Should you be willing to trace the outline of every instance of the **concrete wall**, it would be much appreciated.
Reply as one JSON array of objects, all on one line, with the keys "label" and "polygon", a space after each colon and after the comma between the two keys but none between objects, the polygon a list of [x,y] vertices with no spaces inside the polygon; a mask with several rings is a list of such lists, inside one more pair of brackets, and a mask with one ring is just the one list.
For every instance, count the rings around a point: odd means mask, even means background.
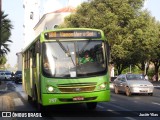
[{"label": "concrete wall", "polygon": [[67,12],[57,13],[52,12],[54,13],[49,13],[44,15],[39,22],[39,24],[38,22],[34,29],[35,33],[35,36],[38,36],[41,32],[45,30],[49,30],[54,29],[55,24],[56,25],[60,25],[59,24],[63,23],[65,17],[71,14],[71,12]]}]

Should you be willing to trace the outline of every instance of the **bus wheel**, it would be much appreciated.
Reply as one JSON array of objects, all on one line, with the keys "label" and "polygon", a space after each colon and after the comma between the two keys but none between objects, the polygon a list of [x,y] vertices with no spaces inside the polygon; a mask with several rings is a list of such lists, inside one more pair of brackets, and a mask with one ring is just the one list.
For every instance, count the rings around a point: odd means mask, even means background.
[{"label": "bus wheel", "polygon": [[131,92],[129,88],[127,86],[125,90],[127,96],[131,96]]},{"label": "bus wheel", "polygon": [[35,98],[36,106],[38,110],[38,111],[42,112],[46,111],[45,110],[44,106],[40,103],[39,104],[38,99],[37,90],[35,90]]},{"label": "bus wheel", "polygon": [[31,102],[32,101],[32,97],[28,95],[28,101]]},{"label": "bus wheel", "polygon": [[116,87],[115,85],[114,90],[115,94],[118,94],[119,92],[117,85]]},{"label": "bus wheel", "polygon": [[88,108],[88,109],[92,110],[96,109],[97,103],[98,102],[89,102],[91,103],[86,103]]}]

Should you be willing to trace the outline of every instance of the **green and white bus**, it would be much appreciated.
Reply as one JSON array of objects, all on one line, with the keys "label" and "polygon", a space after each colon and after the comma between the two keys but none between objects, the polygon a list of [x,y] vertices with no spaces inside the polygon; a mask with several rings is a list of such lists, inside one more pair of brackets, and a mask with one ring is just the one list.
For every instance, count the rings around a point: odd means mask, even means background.
[{"label": "green and white bus", "polygon": [[[109,73],[108,67],[109,55],[109,46],[104,34],[102,30],[97,29],[81,28],[65,28],[59,29],[49,30],[42,32],[29,46],[24,49],[23,54],[23,74],[22,81],[23,87],[28,96],[28,100],[36,101],[37,105],[40,110],[45,106],[62,104],[85,103],[89,109],[95,109],[98,102],[106,102],[110,101]],[[81,64],[81,59],[85,56],[87,52],[93,60]]]}]

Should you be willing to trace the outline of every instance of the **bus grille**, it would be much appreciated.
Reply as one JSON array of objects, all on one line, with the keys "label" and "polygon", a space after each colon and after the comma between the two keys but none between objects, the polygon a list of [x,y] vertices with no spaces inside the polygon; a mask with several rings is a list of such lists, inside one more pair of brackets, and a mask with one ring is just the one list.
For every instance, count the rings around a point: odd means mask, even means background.
[{"label": "bus grille", "polygon": [[69,84],[62,84],[58,85],[58,89],[63,93],[70,93],[85,92],[90,92],[94,91],[95,87],[96,87],[96,83],[73,83]]}]

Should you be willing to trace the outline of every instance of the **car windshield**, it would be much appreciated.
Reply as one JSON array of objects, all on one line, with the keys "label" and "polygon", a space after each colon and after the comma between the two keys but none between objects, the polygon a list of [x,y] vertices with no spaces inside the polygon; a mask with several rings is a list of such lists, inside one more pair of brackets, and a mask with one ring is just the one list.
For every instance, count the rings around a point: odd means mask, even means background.
[{"label": "car windshield", "polygon": [[144,76],[140,74],[127,74],[126,77],[127,80],[145,80]]},{"label": "car windshield", "polygon": [[94,75],[100,75],[105,73],[106,69],[106,59],[104,51],[104,42],[100,40],[82,40],[80,41],[59,41],[43,43],[43,57],[42,61],[43,65],[43,74],[47,77],[82,77]]}]

